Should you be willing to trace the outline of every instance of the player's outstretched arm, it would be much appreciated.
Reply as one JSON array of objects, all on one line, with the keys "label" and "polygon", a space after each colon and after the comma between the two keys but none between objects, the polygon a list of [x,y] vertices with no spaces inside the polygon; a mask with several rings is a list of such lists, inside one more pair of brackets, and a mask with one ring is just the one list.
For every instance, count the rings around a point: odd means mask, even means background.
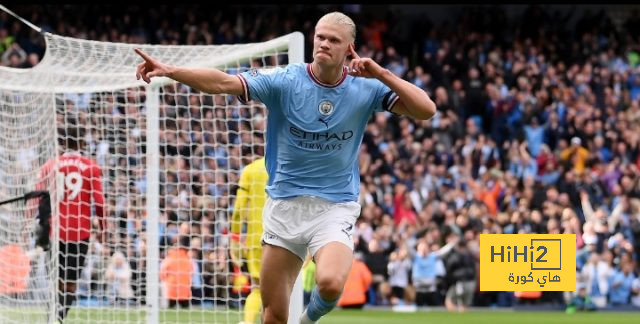
[{"label": "player's outstretched arm", "polygon": [[210,94],[220,94],[243,95],[243,87],[241,82],[237,76],[233,76],[219,70],[211,68],[193,68],[174,66],[163,63],[151,57],[140,49],[133,50],[145,60],[137,66],[136,73],[136,78],[145,80],[143,81],[150,83],[152,77],[164,76],[185,84],[191,87]]},{"label": "player's outstretched arm", "polygon": [[398,95],[399,99],[392,108],[392,112],[412,117],[416,119],[428,119],[434,116],[436,112],[436,105],[429,97],[427,93],[413,84],[396,76],[388,70],[382,67],[370,58],[360,58],[356,52],[352,43],[350,49],[352,57],[349,67],[350,75],[358,77],[376,78],[382,82],[394,91]]}]

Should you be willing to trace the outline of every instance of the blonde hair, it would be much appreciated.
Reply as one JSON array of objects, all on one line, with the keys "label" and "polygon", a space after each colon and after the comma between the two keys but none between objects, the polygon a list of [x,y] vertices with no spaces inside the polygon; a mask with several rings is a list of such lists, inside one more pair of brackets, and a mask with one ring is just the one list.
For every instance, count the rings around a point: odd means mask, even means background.
[{"label": "blonde hair", "polygon": [[340,25],[346,28],[348,32],[351,36],[353,41],[355,42],[356,34],[356,28],[355,24],[351,18],[344,14],[340,12],[335,11],[330,13],[326,14],[319,19],[316,25],[322,22],[327,23],[333,24]]}]

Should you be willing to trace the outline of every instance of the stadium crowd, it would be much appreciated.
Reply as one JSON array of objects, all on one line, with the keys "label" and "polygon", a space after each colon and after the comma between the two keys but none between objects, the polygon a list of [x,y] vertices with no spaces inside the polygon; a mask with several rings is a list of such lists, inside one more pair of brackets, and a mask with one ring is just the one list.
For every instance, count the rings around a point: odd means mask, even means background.
[{"label": "stadium crowd", "polygon": [[[308,59],[314,20],[328,9],[339,9],[352,16],[358,26],[357,51],[361,57],[372,57],[389,70],[429,92],[439,112],[429,121],[416,121],[386,113],[374,114],[365,134],[360,157],[362,213],[355,230],[356,253],[372,274],[372,283],[367,290],[367,305],[446,305],[450,309],[472,306],[510,306],[530,300],[540,303],[596,308],[631,304],[640,307],[640,101],[640,17],[636,12],[618,29],[604,12],[587,12],[570,26],[571,14],[531,5],[518,19],[508,19],[500,6],[462,8],[454,23],[433,23],[423,17],[402,16],[396,11],[380,16],[365,14],[360,6],[291,6],[285,10],[266,6],[225,7],[212,10],[195,6],[159,7],[140,16],[141,7],[109,7],[25,6],[16,12],[38,25],[57,34],[101,41],[184,45],[259,42],[300,29],[306,35]],[[243,291],[232,285],[234,274],[227,250],[229,220],[237,176],[263,142],[259,132],[238,135],[240,129],[264,130],[264,112],[261,107],[198,110],[198,106],[235,105],[217,96],[210,103],[198,102],[200,97],[181,86],[166,88],[161,111],[162,189],[161,255],[188,235],[188,256],[193,262],[191,281],[193,300],[220,302]],[[86,273],[95,286],[105,276],[118,301],[144,297],[144,198],[144,160],[142,104],[97,95],[66,97],[65,109],[80,109],[87,124],[111,125],[106,132],[93,134],[92,152],[101,164],[110,166],[111,192],[106,191],[119,229],[110,248],[93,243]],[[479,292],[478,278],[479,233],[528,233],[577,234],[577,292],[551,292]],[[27,68],[36,65],[44,53],[44,38],[0,12],[0,52],[3,66]],[[119,287],[114,277],[125,276],[133,289]],[[196,109],[180,109],[179,100],[189,100]],[[97,97],[108,105],[94,105]]]}]

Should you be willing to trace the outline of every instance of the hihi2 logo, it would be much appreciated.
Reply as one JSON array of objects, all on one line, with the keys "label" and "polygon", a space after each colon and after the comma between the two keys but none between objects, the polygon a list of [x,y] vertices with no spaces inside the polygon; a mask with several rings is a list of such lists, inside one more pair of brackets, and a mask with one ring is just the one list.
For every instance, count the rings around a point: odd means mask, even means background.
[{"label": "hihi2 logo", "polygon": [[480,291],[576,291],[576,239],[575,234],[480,234]]}]

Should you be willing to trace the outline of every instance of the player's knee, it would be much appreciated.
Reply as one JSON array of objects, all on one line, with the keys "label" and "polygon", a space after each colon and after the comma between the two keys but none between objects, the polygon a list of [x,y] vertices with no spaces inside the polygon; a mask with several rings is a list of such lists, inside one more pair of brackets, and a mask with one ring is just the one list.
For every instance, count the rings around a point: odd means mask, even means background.
[{"label": "player's knee", "polygon": [[266,306],[263,310],[263,324],[286,324],[288,319],[288,309],[281,310],[275,309],[277,308]]},{"label": "player's knee", "polygon": [[324,276],[317,279],[317,284],[320,295],[325,299],[330,300],[334,300],[340,297],[343,290],[344,282],[338,278],[334,276]]}]

